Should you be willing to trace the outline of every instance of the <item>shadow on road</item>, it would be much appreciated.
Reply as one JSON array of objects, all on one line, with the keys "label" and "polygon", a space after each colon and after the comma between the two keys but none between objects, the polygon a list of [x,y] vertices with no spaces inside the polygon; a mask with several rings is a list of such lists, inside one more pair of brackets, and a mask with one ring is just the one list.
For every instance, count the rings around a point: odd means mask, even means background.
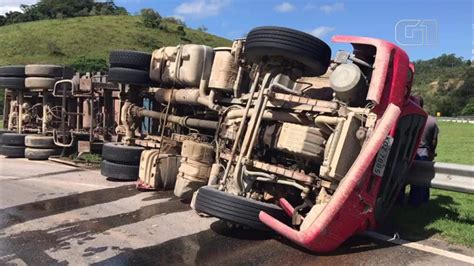
[{"label": "shadow on road", "polygon": [[16,224],[21,223],[31,220],[53,215],[77,209],[105,203],[133,196],[139,193],[133,185],[117,187],[91,191],[45,200],[24,204],[3,209],[0,210],[0,230]]},{"label": "shadow on road", "polygon": [[[0,237],[0,266],[14,258],[19,258],[29,265],[48,265],[65,263],[65,261],[58,261],[49,256],[45,251],[55,251],[63,249],[70,249],[71,242],[75,241],[80,245],[95,239],[95,235],[102,233],[109,235],[108,230],[122,226],[132,224],[148,219],[157,215],[188,211],[190,209],[188,205],[184,205],[178,199],[170,199],[170,200],[141,207],[135,211],[87,220],[83,220],[75,222],[64,223],[58,226],[42,230],[27,231],[16,234]],[[83,256],[88,257],[92,256],[98,253],[103,252],[109,248],[114,249],[119,247],[106,247],[88,248]],[[168,198],[172,195],[167,192],[161,194],[162,198]]]},{"label": "shadow on road", "polygon": [[253,230],[233,229],[227,228],[223,222],[218,221],[212,224],[209,230],[173,239],[157,245],[125,251],[113,257],[97,263],[96,265],[220,265],[269,265],[280,264],[287,265],[291,261],[291,265],[313,265],[317,263],[333,265],[332,257],[338,256],[341,262],[352,253],[352,259],[359,257],[362,262],[370,259],[363,252],[370,250],[380,249],[393,246],[387,243],[376,243],[369,239],[362,237],[354,237],[348,240],[341,248],[330,254],[314,254],[295,246],[291,243],[272,233]]}]

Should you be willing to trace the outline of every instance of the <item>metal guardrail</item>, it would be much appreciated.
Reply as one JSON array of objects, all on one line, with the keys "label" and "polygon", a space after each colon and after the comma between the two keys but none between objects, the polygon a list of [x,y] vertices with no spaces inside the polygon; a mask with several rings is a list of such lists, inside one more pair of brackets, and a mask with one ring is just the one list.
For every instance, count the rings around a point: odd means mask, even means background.
[{"label": "metal guardrail", "polygon": [[414,161],[414,162],[408,174],[408,183],[411,184],[451,191],[459,192],[463,193],[474,194],[474,166],[470,165],[464,165],[447,163],[424,161]]},{"label": "metal guardrail", "polygon": [[462,116],[458,117],[440,117],[436,118],[440,121],[449,122],[463,123],[474,124],[474,116]]}]

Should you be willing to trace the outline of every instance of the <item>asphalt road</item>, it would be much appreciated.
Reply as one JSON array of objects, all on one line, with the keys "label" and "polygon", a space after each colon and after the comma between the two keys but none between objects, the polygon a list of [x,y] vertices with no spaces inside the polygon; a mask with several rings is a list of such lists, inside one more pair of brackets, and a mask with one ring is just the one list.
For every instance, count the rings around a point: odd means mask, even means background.
[{"label": "asphalt road", "polygon": [[458,265],[462,262],[445,257],[360,236],[349,239],[341,248],[330,254],[312,254],[295,246],[276,235],[247,230],[228,229],[223,223],[213,218],[203,218],[194,213],[187,205],[174,198],[172,192],[138,192],[131,183],[107,182],[98,171],[85,170],[51,162],[36,162],[23,159],[7,159],[0,156],[0,265],[9,264],[23,265],[84,264],[114,265],[143,264],[165,265],[172,264],[220,264],[261,264],[304,265],[325,264],[329,265],[360,264],[379,265],[384,264]]}]

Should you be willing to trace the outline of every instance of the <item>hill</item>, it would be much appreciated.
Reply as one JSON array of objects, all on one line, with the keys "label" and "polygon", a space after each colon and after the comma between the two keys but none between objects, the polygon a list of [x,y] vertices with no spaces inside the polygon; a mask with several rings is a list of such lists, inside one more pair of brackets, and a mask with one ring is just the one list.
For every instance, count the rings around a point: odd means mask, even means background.
[{"label": "hill", "polygon": [[[160,29],[146,28],[143,24],[140,16],[97,16],[37,21],[10,25],[0,27],[0,65],[40,63],[51,64],[60,64],[76,66],[97,66],[96,70],[105,68],[109,52],[116,49],[146,51],[150,52],[163,46],[175,46],[179,44],[193,43],[204,44],[214,47],[231,45],[231,41],[200,31],[191,29],[172,23],[164,23]],[[3,113],[3,98],[4,90],[0,90],[0,114]]]},{"label": "hill", "polygon": [[415,62],[415,75],[413,87],[413,92],[422,95],[424,99],[426,109],[433,115],[440,111],[442,116],[474,115],[474,69],[471,65],[471,62],[460,57],[457,57],[453,54],[448,55],[444,54],[440,56],[429,60],[419,60]]},{"label": "hill", "polygon": [[184,33],[175,29],[179,26],[169,24],[166,30],[149,28],[144,26],[139,16],[95,16],[91,17],[84,17],[64,19],[46,20],[16,24],[0,27],[0,65],[15,64],[42,63],[72,64],[77,60],[84,57],[89,58],[107,59],[110,51],[116,49],[124,49],[145,51],[149,52],[163,46],[174,46],[178,44],[193,43],[206,44],[213,47],[231,45],[230,41],[207,33],[187,28],[184,28]]}]

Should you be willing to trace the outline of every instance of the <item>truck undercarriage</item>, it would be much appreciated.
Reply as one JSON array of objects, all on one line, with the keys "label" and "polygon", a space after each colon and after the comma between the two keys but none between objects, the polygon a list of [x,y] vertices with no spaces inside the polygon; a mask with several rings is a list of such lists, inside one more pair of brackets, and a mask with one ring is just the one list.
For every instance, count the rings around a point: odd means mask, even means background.
[{"label": "truck undercarriage", "polygon": [[[50,131],[44,129],[44,114],[42,133],[51,133],[57,145],[70,146],[78,135],[86,135],[89,142],[110,142],[103,145],[101,173],[109,179],[137,180],[137,188],[145,190],[174,189],[174,194],[191,205],[197,212],[217,217],[232,225],[275,231],[303,247],[320,252],[333,250],[354,233],[375,227],[388,213],[405,181],[405,174],[412,162],[427,115],[410,97],[414,69],[404,51],[389,42],[377,39],[348,36],[334,36],[333,42],[352,44],[352,51],[338,51],[331,61],[331,47],[314,36],[287,28],[275,27],[259,27],[250,31],[246,38],[234,41],[232,47],[212,48],[204,45],[190,44],[161,48],[150,54],[127,51],[113,51],[110,57],[110,69],[107,77],[93,76],[62,80],[55,84],[52,94],[57,104],[50,108],[43,102],[43,112],[59,119]],[[21,94],[9,93],[10,105],[10,119],[9,128],[14,130],[26,120],[16,119],[24,116],[17,108],[34,109],[35,105],[24,106]],[[28,121],[38,116],[34,113]]]},{"label": "truck undercarriage", "polygon": [[[175,196],[187,201],[192,200],[191,204],[196,211],[223,219],[230,224],[265,230],[272,229],[299,244],[314,251],[328,251],[334,249],[352,234],[376,226],[388,212],[404,182],[404,174],[410,165],[427,115],[409,98],[414,69],[401,49],[385,41],[361,37],[337,36],[332,39],[337,42],[353,43],[354,51],[339,51],[332,61],[330,47],[313,36],[286,28],[262,27],[251,30],[245,40],[236,40],[232,47],[212,49],[201,45],[189,45],[161,48],[153,53],[149,70],[151,87],[133,91],[130,100],[147,95],[153,104],[146,106],[140,101],[126,100],[121,111],[122,143],[152,148],[143,152],[140,160],[121,162],[135,165],[139,174],[138,187],[142,189],[174,189]],[[148,118],[156,131],[141,132],[140,126]]]}]

